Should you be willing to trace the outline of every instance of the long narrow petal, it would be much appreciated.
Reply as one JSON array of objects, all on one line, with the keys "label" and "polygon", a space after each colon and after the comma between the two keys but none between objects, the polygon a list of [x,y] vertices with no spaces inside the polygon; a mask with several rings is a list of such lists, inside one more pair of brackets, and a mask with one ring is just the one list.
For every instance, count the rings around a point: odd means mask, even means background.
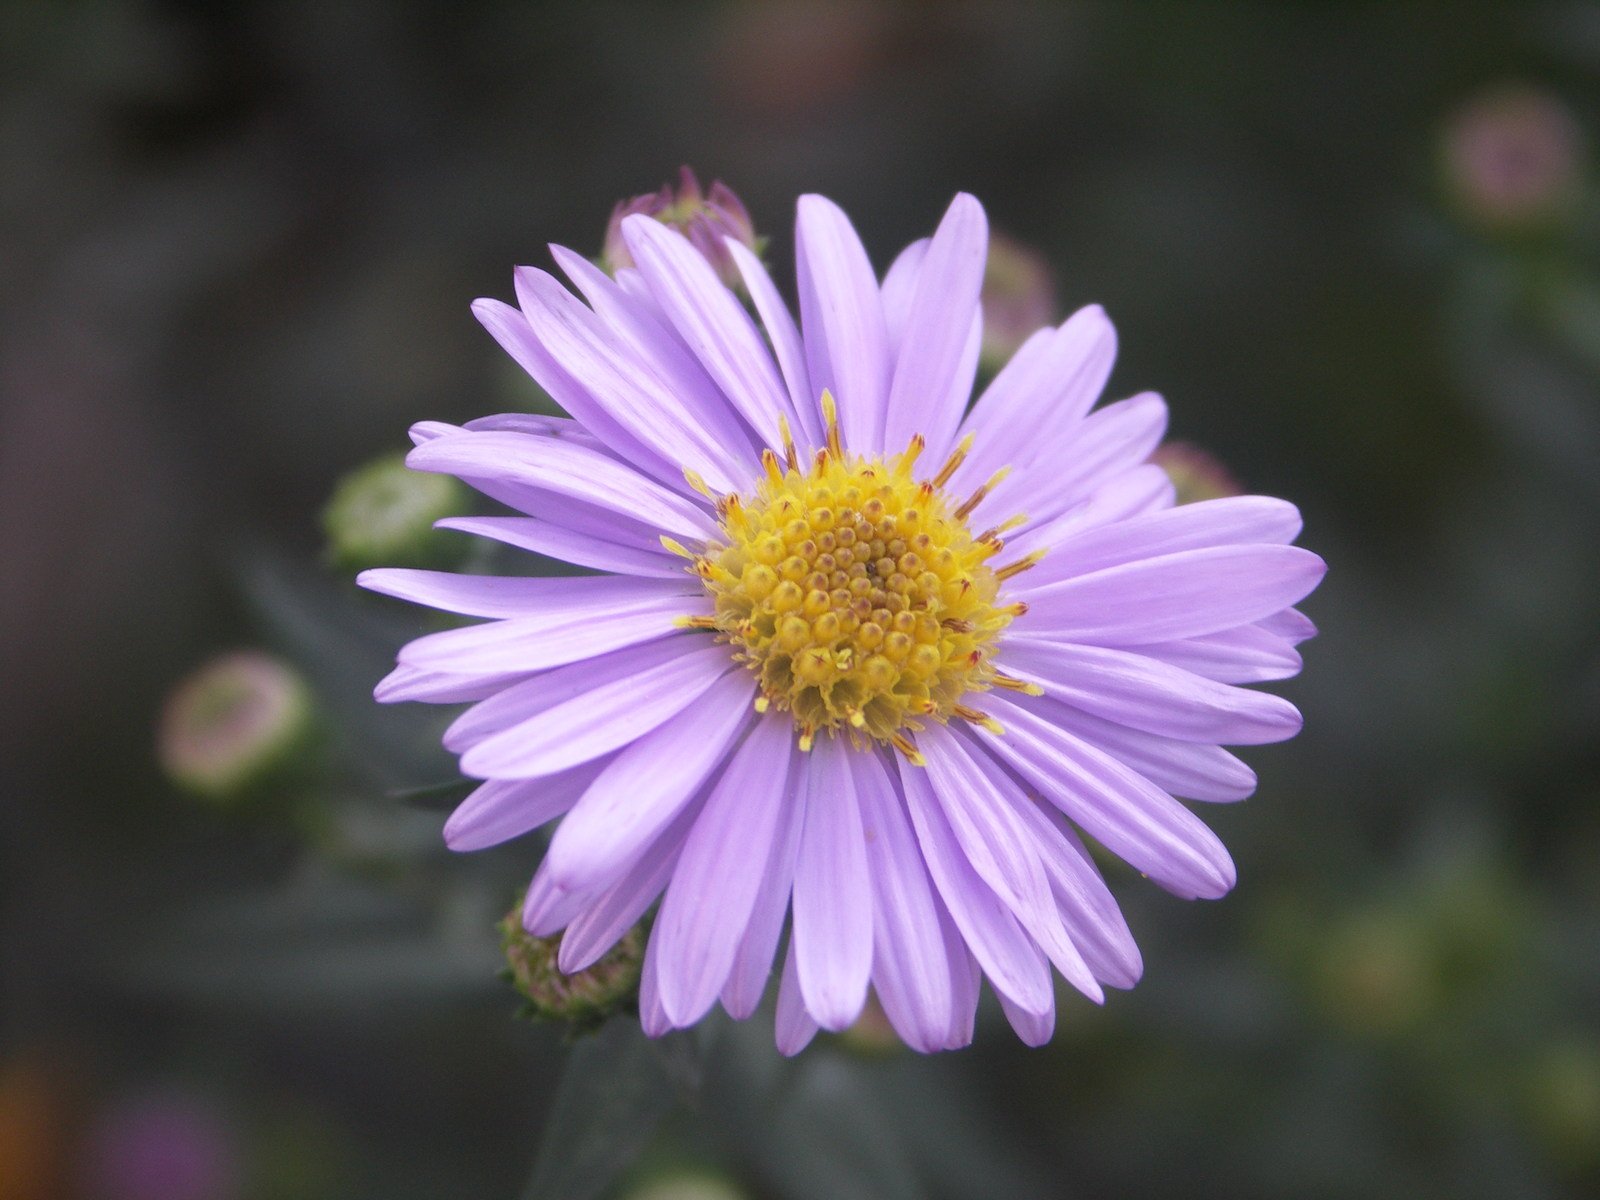
[{"label": "long narrow petal", "polygon": [[565,495],[655,527],[676,536],[700,539],[716,534],[714,517],[696,504],[605,455],[568,441],[509,432],[469,432],[435,439],[413,449],[407,461],[413,468],[526,485]]},{"label": "long narrow petal", "polygon": [[571,888],[607,887],[682,810],[724,758],[731,743],[749,721],[754,681],[742,671],[723,675],[668,718],[639,733],[597,777],[554,834],[546,859],[556,883]]},{"label": "long narrow petal", "polygon": [[904,1041],[924,1053],[944,1048],[952,1020],[951,973],[940,928],[938,906],[901,797],[877,751],[859,754],[856,775],[873,891],[874,937],[872,981],[887,1018]]},{"label": "long narrow petal", "polygon": [[685,616],[710,613],[709,597],[675,591],[665,583],[660,591],[595,604],[587,610],[562,609],[450,630],[418,638],[401,649],[398,657],[401,664],[459,674],[534,671],[562,665],[682,632]]},{"label": "long narrow petal", "polygon": [[1186,741],[1231,744],[1257,744],[1281,741],[1294,736],[1303,725],[1297,709],[1282,697],[1217,683],[1150,657],[1118,649],[1059,642],[1043,642],[1019,637],[1006,640],[1005,653],[1006,670],[1042,685],[1048,695],[1107,720],[1141,730]]},{"label": "long narrow petal", "polygon": [[651,937],[662,940],[663,965],[660,982],[662,1002],[676,1025],[690,1025],[706,1014],[729,977],[740,941],[749,923],[784,812],[789,760],[794,737],[786,722],[758,721],[712,790],[689,836],[654,925]]},{"label": "long narrow petal", "polygon": [[604,764],[604,760],[581,765],[551,776],[525,780],[491,780],[482,784],[457,806],[445,824],[442,835],[449,849],[461,852],[483,849],[522,835],[567,812],[592,782]]},{"label": "long narrow petal", "polygon": [[991,694],[984,703],[1006,731],[1002,736],[983,735],[985,745],[1100,843],[1166,888],[1187,898],[1215,898],[1228,892],[1235,880],[1235,870],[1224,846],[1202,822],[1170,796],[1115,759],[1008,699]]},{"label": "long narrow petal", "polygon": [[[793,878],[803,824],[805,808],[798,795],[803,756],[790,744],[787,760],[783,806],[749,921],[741,938],[721,998],[725,1010],[737,1020],[750,1016],[759,1004],[771,974],[778,945],[789,910]],[[770,713],[764,720],[781,727],[793,737],[792,727],[784,715]]]},{"label": "long narrow petal", "polygon": [[682,559],[663,550],[646,550],[615,542],[607,541],[560,526],[549,521],[528,517],[461,517],[441,519],[434,526],[476,535],[582,567],[632,576],[669,579],[684,579],[685,564]]},{"label": "long narrow petal", "polygon": [[973,1040],[982,973],[979,965],[944,903],[936,897],[939,911],[940,930],[950,971],[952,1005],[951,1010],[951,1024],[943,1047],[949,1051],[969,1045]]},{"label": "long narrow petal", "polygon": [[861,818],[851,768],[852,752],[837,738],[825,737],[817,742],[805,765],[803,797],[805,815],[793,891],[793,934],[800,984],[807,1010],[823,1028],[840,1031],[856,1019],[865,1001],[871,968],[873,931],[872,898]]},{"label": "long narrow petal", "polygon": [[1126,648],[1221,683],[1244,684],[1284,680],[1299,674],[1303,665],[1302,657],[1288,640],[1265,629],[1257,622],[1200,636],[1157,643],[1130,645]]},{"label": "long narrow petal", "polygon": [[692,650],[651,671],[603,685],[480,741],[465,752],[460,763],[464,773],[484,778],[519,778],[553,773],[627,745],[694,703],[715,681],[732,668],[725,647],[715,645]]},{"label": "long narrow petal", "polygon": [[397,666],[374,687],[374,698],[381,703],[416,701],[435,703],[456,703],[481,701],[526,678],[528,673],[482,674],[460,674],[427,670],[402,664]]},{"label": "long narrow petal", "polygon": [[379,568],[363,571],[355,577],[359,587],[448,612],[481,617],[512,618],[536,614],[553,619],[557,613],[571,615],[592,610],[595,606],[692,594],[682,574],[672,582],[613,576],[538,577],[470,575],[419,569]]},{"label": "long narrow petal", "polygon": [[885,415],[883,444],[886,448],[904,446],[914,434],[924,434],[931,457],[940,458],[947,454],[973,382],[970,373],[963,382],[957,378],[966,366],[966,352],[978,305],[987,252],[987,221],[980,203],[964,192],[954,199],[934,236],[920,266],[892,378]]},{"label": "long narrow petal", "polygon": [[824,434],[817,405],[818,392],[813,391],[807,367],[804,344],[794,318],[758,257],[741,243],[729,238],[724,243],[736,263],[770,341],[790,398],[790,412],[794,435],[803,444],[814,448],[823,445]]},{"label": "long narrow petal", "polygon": [[1217,745],[1182,741],[1117,724],[1047,699],[1030,700],[1028,707],[1078,737],[1104,751],[1171,795],[1208,802],[1230,802],[1245,799],[1256,790],[1256,774],[1243,761]]},{"label": "long narrow petal", "polygon": [[792,1057],[805,1048],[817,1033],[819,1026],[808,1010],[800,985],[794,941],[791,936],[781,976],[775,1020],[775,1039],[777,1048],[783,1055]]},{"label": "long narrow petal", "polygon": [[809,376],[814,391],[831,390],[837,404],[845,446],[859,454],[883,452],[882,429],[891,367],[885,322],[877,281],[866,253],[847,217],[833,202],[817,195],[805,195],[799,199],[796,228],[797,281]]},{"label": "long narrow petal", "polygon": [[881,292],[891,361],[897,358],[916,289],[918,275],[932,238],[922,238],[908,244],[892,262],[883,279]]},{"label": "long narrow petal", "polygon": [[1316,588],[1327,568],[1318,556],[1295,546],[1247,545],[1193,550],[1127,563],[1055,583],[1029,593],[1027,613],[1016,623],[1018,633],[1044,633],[1053,638],[1105,645],[1131,645],[1203,636],[1252,622],[1297,602]]},{"label": "long narrow petal", "polygon": [[900,774],[918,842],[940,896],[962,936],[993,985],[1029,1012],[1043,1013],[1052,1001],[1049,970],[1043,955],[1006,906],[975,871],[954,834],[926,771],[901,763]]},{"label": "long narrow petal", "polygon": [[1123,915],[1087,851],[1063,814],[1045,801],[1029,799],[1020,810],[1034,826],[1043,861],[1050,876],[1053,891],[1067,929],[1098,980],[1110,986],[1130,989],[1142,975],[1142,956]]},{"label": "long narrow petal", "polygon": [[638,214],[623,219],[621,231],[638,267],[670,321],[735,408],[770,447],[780,444],[778,418],[786,413],[788,405],[781,378],[750,317],[701,254],[681,234],[649,216]]}]

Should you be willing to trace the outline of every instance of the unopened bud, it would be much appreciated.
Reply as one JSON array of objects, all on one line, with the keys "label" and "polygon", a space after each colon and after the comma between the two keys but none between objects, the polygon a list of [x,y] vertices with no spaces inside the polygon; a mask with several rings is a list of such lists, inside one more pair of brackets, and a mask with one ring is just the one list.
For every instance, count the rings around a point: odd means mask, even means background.
[{"label": "unopened bud", "polygon": [[184,680],[167,699],[158,731],[158,758],[171,780],[194,794],[216,801],[237,799],[260,790],[290,775],[307,758],[315,740],[314,706],[308,686],[287,665],[265,654],[247,649],[217,658]]},{"label": "unopened bud", "polygon": [[506,915],[498,926],[507,963],[506,976],[527,1002],[521,1014],[532,1019],[560,1022],[579,1032],[593,1031],[616,1013],[636,1010],[645,946],[643,930],[636,925],[596,963],[584,970],[571,974],[562,973],[557,962],[561,937],[536,937],[524,931],[520,906]]},{"label": "unopened bud", "polygon": [[702,193],[698,179],[687,165],[681,169],[677,189],[665,184],[658,192],[645,194],[617,204],[612,213],[605,238],[602,256],[603,268],[612,273],[635,265],[621,232],[623,219],[633,214],[646,214],[684,234],[695,248],[713,265],[721,279],[731,287],[738,287],[742,277],[723,239],[732,239],[760,255],[765,240],[757,237],[749,213],[735,193],[720,181],[714,181],[708,192]]},{"label": "unopened bud", "polygon": [[1054,323],[1058,309],[1054,276],[1045,258],[1029,246],[998,233],[991,233],[981,293],[983,324],[980,363],[984,370],[995,373],[1003,366],[1029,336],[1042,327]]},{"label": "unopened bud", "polygon": [[1171,479],[1176,490],[1178,504],[1242,495],[1243,488],[1220,461],[1208,452],[1185,442],[1168,442],[1159,447],[1149,460],[1163,469]]},{"label": "unopened bud", "polygon": [[414,471],[406,467],[403,455],[386,455],[350,473],[339,483],[322,517],[330,559],[339,567],[355,571],[377,566],[438,567],[453,565],[463,542],[432,528],[437,519],[465,513],[468,506],[468,492],[456,478],[443,474]]},{"label": "unopened bud", "polygon": [[1569,109],[1549,93],[1530,87],[1506,87],[1485,94],[1459,108],[1446,129],[1442,150],[1445,183],[1450,200],[1466,219],[1492,232],[1529,232],[1550,226],[1570,215],[1581,195],[1586,158],[1583,131]]}]

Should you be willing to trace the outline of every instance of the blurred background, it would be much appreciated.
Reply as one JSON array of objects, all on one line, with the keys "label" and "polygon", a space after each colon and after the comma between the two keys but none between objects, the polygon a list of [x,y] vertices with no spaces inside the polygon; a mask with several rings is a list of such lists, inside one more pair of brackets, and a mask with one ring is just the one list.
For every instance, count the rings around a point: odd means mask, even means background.
[{"label": "blurred background", "polygon": [[[1600,121],[1600,6],[1094,4],[989,2],[225,4],[7,0],[0,4],[0,1190],[0,1200],[242,1200],[579,1195],[679,1197],[1556,1197],[1600,1194],[1600,203],[1592,157]],[[1159,389],[1173,405],[1173,437],[1203,448],[1245,489],[1293,498],[1332,572],[1306,608],[1324,631],[1288,693],[1308,719],[1296,742],[1249,751],[1262,785],[1248,804],[1204,810],[1239,863],[1239,889],[1220,904],[1183,904],[1124,871],[1110,877],[1145,953],[1146,981],[1100,1008],[1065,995],[1054,1042],[1030,1052],[986,1009],[974,1049],[931,1060],[895,1051],[870,1024],[784,1064],[770,1048],[770,1017],[642,1047],[612,1027],[569,1050],[558,1027],[519,1021],[494,927],[538,856],[534,842],[455,859],[438,844],[454,766],[436,747],[439,714],[376,708],[369,689],[427,617],[355,595],[351,567],[400,550],[352,544],[340,517],[398,486],[380,465],[328,503],[349,472],[404,447],[407,424],[535,406],[540,400],[468,314],[475,296],[510,297],[513,263],[544,264],[549,240],[598,254],[612,203],[671,181],[685,162],[739,192],[789,287],[794,196],[820,190],[852,214],[880,269],[966,188],[1023,250],[1003,285],[1056,315],[1100,301],[1122,334],[1114,394]],[[405,553],[459,562],[467,538],[444,534]],[[403,499],[430,515],[473,503],[448,490]]]}]

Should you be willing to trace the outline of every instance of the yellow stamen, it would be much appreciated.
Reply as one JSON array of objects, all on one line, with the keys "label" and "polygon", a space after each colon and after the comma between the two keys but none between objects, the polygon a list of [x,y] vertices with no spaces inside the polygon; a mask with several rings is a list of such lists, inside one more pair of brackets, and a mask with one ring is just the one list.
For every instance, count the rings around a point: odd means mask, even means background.
[{"label": "yellow stamen", "polygon": [[1045,556],[1045,550],[1037,550],[1016,561],[996,569],[995,574],[997,578],[1002,580],[1010,578],[1027,570],[1038,564]]},{"label": "yellow stamen", "polygon": [[960,442],[932,481],[932,485],[937,488],[941,488],[945,486],[968,455],[974,441],[974,434],[967,434]]},{"label": "yellow stamen", "polygon": [[835,399],[829,390],[824,390],[821,396],[820,404],[824,418],[827,450],[837,459],[844,457]]}]

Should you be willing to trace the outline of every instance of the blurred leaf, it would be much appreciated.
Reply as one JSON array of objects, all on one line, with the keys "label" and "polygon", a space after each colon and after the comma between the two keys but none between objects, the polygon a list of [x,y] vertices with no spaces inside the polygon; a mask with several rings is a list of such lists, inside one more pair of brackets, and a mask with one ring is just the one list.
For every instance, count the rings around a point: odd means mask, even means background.
[{"label": "blurred leaf", "polygon": [[633,1019],[618,1018],[572,1046],[541,1141],[533,1175],[524,1194],[526,1200],[592,1200],[607,1188],[648,1144],[658,1123],[682,1093],[699,1085],[699,1056],[692,1033],[679,1032],[652,1042]]}]

